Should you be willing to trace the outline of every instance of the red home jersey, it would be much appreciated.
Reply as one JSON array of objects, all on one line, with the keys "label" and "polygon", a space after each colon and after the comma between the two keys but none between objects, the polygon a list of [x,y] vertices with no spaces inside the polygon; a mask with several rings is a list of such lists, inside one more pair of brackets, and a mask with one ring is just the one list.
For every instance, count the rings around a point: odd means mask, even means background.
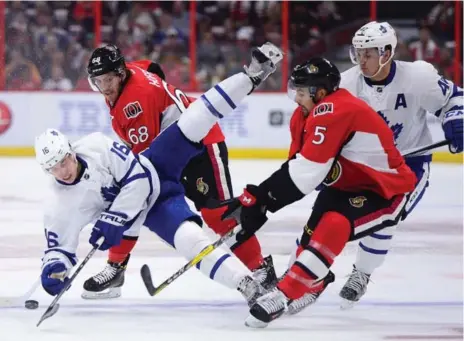
[{"label": "red home jersey", "polygon": [[364,190],[371,190],[388,199],[395,195],[409,192],[413,190],[416,180],[415,175],[405,163],[403,158],[395,146],[392,132],[380,116],[363,101],[353,96],[346,89],[340,89],[326,97],[313,108],[308,117],[304,117],[301,107],[296,109],[290,122],[292,141],[288,158],[296,157],[289,161],[289,170],[293,181],[304,192],[308,193],[312,190],[325,178],[326,185],[332,186],[341,190],[353,192]]},{"label": "red home jersey", "polygon": [[[156,75],[146,71],[151,62],[147,60],[143,60],[125,64],[130,74],[126,82],[119,97],[113,107],[110,107],[110,113],[112,117],[112,124],[113,128],[119,137],[130,145],[133,151],[137,153],[147,148],[155,137],[164,129],[179,118],[180,114],[185,110],[194,99],[185,95],[182,91],[167,83]],[[216,143],[224,141],[224,136],[219,126],[216,124],[205,138],[203,143],[208,144]]]}]

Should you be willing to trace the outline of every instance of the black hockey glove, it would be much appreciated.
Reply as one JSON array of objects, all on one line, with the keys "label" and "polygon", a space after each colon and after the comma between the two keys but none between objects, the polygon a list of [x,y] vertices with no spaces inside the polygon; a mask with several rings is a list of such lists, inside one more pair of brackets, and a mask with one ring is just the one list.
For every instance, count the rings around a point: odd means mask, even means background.
[{"label": "black hockey glove", "polygon": [[242,230],[237,236],[237,240],[246,240],[262,227],[268,219],[266,215],[267,211],[274,213],[284,207],[304,197],[304,195],[296,186],[291,178],[288,168],[288,160],[274,173],[267,179],[258,186],[254,185],[247,185],[242,195],[230,201],[228,208],[221,218],[224,219],[233,217],[239,221],[242,225]]},{"label": "black hockey glove", "polygon": [[237,220],[237,222],[241,224],[242,230],[238,233],[236,238],[239,243],[248,239],[265,224],[268,219],[266,215],[266,206],[265,197],[260,191],[258,186],[254,185],[247,185],[242,195],[231,200],[227,204],[228,208],[222,216],[222,220],[233,218]]}]

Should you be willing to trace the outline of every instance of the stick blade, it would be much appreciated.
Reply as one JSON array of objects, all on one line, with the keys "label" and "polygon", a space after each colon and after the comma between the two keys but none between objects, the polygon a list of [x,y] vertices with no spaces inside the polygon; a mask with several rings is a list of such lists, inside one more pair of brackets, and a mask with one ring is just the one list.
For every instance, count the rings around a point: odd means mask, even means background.
[{"label": "stick blade", "polygon": [[60,306],[59,304],[55,304],[55,305],[48,307],[47,309],[40,319],[36,326],[38,327],[43,321],[51,317],[56,314]]},{"label": "stick blade", "polygon": [[140,271],[142,279],[147,290],[150,295],[152,296],[155,294],[156,290],[155,286],[153,284],[151,273],[150,269],[149,269],[148,265],[144,264],[141,269]]}]

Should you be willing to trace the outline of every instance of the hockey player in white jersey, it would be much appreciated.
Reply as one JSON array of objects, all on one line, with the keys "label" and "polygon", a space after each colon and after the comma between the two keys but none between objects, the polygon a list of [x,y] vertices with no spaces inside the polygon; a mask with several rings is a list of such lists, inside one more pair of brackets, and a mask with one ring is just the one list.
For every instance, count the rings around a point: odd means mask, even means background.
[{"label": "hockey player in white jersey", "polygon": [[[275,70],[282,57],[281,50],[268,43],[252,50],[252,61],[249,67],[245,67],[245,73],[238,73],[221,82],[204,94],[187,109],[180,118],[156,138],[147,149],[136,157],[126,145],[114,141],[99,133],[89,135],[73,143],[57,130],[50,129],[37,137],[35,145],[36,159],[44,170],[51,175],[51,196],[46,202],[47,207],[44,220],[47,245],[43,259],[41,280],[44,290],[52,295],[57,295],[67,282],[70,271],[77,261],[76,252],[80,232],[88,223],[94,223],[89,241],[93,246],[102,235],[105,239],[99,249],[104,250],[119,244],[124,234],[129,236],[144,225],[176,249],[187,258],[191,259],[212,242],[201,228],[201,218],[191,211],[185,200],[185,194],[180,179],[182,171],[190,159],[202,151],[203,144],[199,143],[218,120],[232,111],[240,101],[250,93]],[[200,262],[198,268],[210,278],[239,291],[250,304],[263,290],[259,283],[251,277],[251,272],[229,251],[219,248]]]},{"label": "hockey player in white jersey", "polygon": [[[350,55],[355,66],[342,73],[340,87],[345,88],[357,97],[362,99],[381,115],[393,132],[397,148],[405,155],[409,151],[434,143],[427,120],[427,115],[434,115],[441,120],[445,138],[450,142],[449,149],[452,153],[461,153],[463,149],[463,90],[451,81],[443,78],[432,65],[424,61],[406,62],[393,60],[397,41],[396,33],[389,23],[370,22],[359,29],[353,37]],[[365,294],[372,272],[382,264],[390,248],[393,236],[397,226],[393,226],[366,237],[359,242],[357,257],[350,276],[340,293],[342,300],[341,307],[345,309],[351,307]],[[423,196],[428,184],[430,165],[432,158],[431,151],[423,155],[406,158],[406,163],[415,173],[418,180],[415,189],[410,195],[402,220],[414,209]],[[290,313],[296,313],[314,302],[320,293],[306,295],[293,305],[299,307]]]}]

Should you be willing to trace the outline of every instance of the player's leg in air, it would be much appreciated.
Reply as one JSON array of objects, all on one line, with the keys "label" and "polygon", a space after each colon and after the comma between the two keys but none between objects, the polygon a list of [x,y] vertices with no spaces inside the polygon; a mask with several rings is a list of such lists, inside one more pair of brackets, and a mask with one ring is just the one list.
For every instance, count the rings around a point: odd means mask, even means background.
[{"label": "player's leg in air", "polygon": [[[382,265],[390,249],[397,226],[391,226],[379,232],[370,235],[364,238],[359,242],[357,254],[351,275],[339,293],[341,300],[341,309],[350,309],[357,303],[366,292],[371,276],[375,270]],[[406,206],[402,219],[403,220],[411,213],[422,198],[429,184],[429,178],[431,155],[406,158],[406,162],[418,179],[415,190],[409,196],[409,200]]]},{"label": "player's leg in air", "polygon": [[[273,72],[275,71],[275,66],[282,58],[281,51],[271,44],[265,44],[261,48],[252,50],[252,61],[249,67],[245,68],[246,72],[237,74],[225,80],[206,93],[199,99],[190,105],[189,110],[185,112],[175,126],[180,126],[183,133],[190,141],[200,142],[218,119],[235,108],[235,103],[239,102]],[[124,282],[124,274],[129,258],[128,254],[135,244],[138,236],[138,231],[127,230],[119,246],[114,247],[110,250],[108,264],[100,273],[87,280],[84,284],[83,298],[111,298],[120,296],[120,289]],[[194,248],[188,252],[182,252],[183,246],[178,249],[187,257],[194,257],[200,250]],[[211,242],[207,239],[203,239],[198,245],[205,246]],[[197,225],[193,222],[186,221],[182,226]],[[205,269],[208,262],[202,262]],[[218,101],[218,106],[212,105]],[[175,244],[173,239],[171,244]]]},{"label": "player's leg in air", "polygon": [[[182,181],[186,192],[186,196],[194,202],[196,209],[200,212],[204,221],[212,230],[220,235],[224,235],[237,225],[235,220],[222,220],[221,216],[223,215],[224,211],[223,207],[215,208],[218,201],[222,202],[233,198],[233,192],[230,172],[228,162],[228,150],[225,141],[217,143],[205,144],[205,151],[192,159],[183,171]],[[238,242],[234,239],[230,239],[227,244],[233,252],[249,269],[253,271],[253,276],[258,279],[265,288],[274,286],[277,280],[271,255],[263,259],[260,244],[256,236],[254,236],[243,242]]]},{"label": "player's leg in air", "polygon": [[[159,176],[160,193],[155,203],[148,213],[144,225],[172,246],[188,259],[191,259],[213,242],[201,227],[202,222],[200,217],[191,211],[185,199],[185,192],[181,182],[181,177],[188,162],[201,153],[205,147],[201,142],[208,132],[219,119],[233,111],[238,103],[275,70],[275,66],[282,58],[282,52],[271,44],[265,44],[259,49],[253,49],[253,60],[249,68],[245,68],[246,72],[237,74],[221,82],[201,96],[198,100],[192,103],[176,123],[171,125],[154,140],[148,149],[140,154],[152,162]],[[262,294],[264,290],[258,281],[252,277],[251,271],[234,255],[225,246],[215,250],[198,264],[197,268],[208,277],[226,286],[237,290],[241,293],[251,306],[257,297]]]}]

